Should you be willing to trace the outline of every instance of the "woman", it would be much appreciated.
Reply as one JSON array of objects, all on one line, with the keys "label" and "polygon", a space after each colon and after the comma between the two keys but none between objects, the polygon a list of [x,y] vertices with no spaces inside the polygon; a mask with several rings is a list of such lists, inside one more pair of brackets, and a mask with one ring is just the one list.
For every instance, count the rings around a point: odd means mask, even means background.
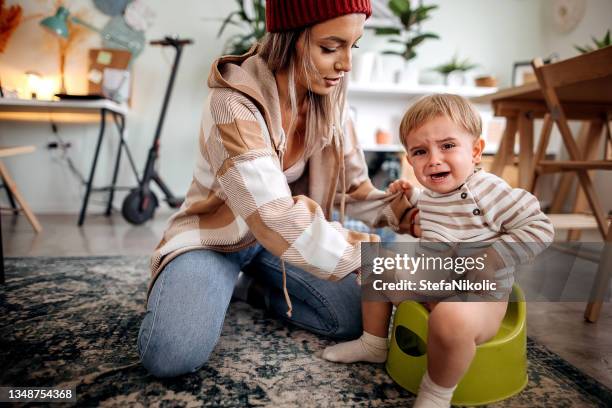
[{"label": "woman", "polygon": [[210,91],[203,117],[199,141],[199,153],[193,179],[182,208],[171,218],[167,229],[152,258],[152,275],[146,315],[141,326],[138,343],[142,364],[156,377],[170,377],[195,371],[205,363],[218,340],[237,277],[241,270],[265,288],[264,298],[266,309],[300,327],[336,339],[351,339],[361,335],[360,290],[355,278],[348,275],[360,267],[360,243],[378,241],[378,236],[344,229],[339,223],[330,221],[333,206],[339,206],[342,219],[344,212],[373,226],[389,225],[398,231],[408,204],[402,193],[387,195],[372,186],[352,126],[345,113],[346,86],[345,75],[351,68],[351,53],[363,32],[364,22],[371,13],[370,0],[331,0],[303,1],[267,0],[266,7],[267,37],[246,55],[223,57],[214,62],[208,80]]}]

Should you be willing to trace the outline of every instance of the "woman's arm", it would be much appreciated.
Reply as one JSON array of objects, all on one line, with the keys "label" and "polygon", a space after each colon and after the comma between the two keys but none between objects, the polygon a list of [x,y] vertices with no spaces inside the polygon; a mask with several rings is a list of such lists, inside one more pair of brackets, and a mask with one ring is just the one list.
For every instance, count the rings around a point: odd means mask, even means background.
[{"label": "woman's arm", "polygon": [[360,267],[360,242],[378,241],[378,236],[346,230],[338,223],[326,221],[322,210],[316,202],[305,196],[292,196],[277,155],[267,139],[265,125],[256,116],[257,109],[248,99],[238,93],[225,90],[216,90],[211,99],[212,130],[200,139],[200,148],[205,160],[210,163],[226,202],[237,216],[244,220],[259,243],[271,252],[284,260],[321,278],[331,280],[340,279]]}]

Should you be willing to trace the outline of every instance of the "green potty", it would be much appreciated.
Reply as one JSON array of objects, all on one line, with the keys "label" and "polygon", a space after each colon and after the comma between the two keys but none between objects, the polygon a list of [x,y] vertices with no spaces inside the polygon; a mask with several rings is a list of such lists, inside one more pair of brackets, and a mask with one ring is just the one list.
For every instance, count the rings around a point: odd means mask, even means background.
[{"label": "green potty", "polygon": [[[527,383],[526,328],[526,308],[522,291],[516,284],[513,288],[512,298],[518,301],[510,303],[498,333],[493,339],[477,347],[476,355],[467,372],[457,387],[453,395],[452,404],[469,406],[489,404],[506,399],[522,391]],[[427,366],[426,344],[429,313],[421,304],[411,301],[405,301],[400,304],[396,310],[386,369],[391,378],[402,387],[416,394]]]}]

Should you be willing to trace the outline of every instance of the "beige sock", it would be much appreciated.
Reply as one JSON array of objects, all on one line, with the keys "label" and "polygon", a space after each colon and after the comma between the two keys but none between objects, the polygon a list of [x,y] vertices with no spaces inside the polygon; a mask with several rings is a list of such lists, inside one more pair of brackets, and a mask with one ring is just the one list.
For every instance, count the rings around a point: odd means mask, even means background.
[{"label": "beige sock", "polygon": [[386,337],[378,337],[364,331],[361,337],[355,340],[334,345],[326,348],[321,355],[323,359],[334,362],[349,363],[361,361],[379,363],[385,362],[387,357],[388,346]]},{"label": "beige sock", "polygon": [[450,407],[450,403],[456,386],[449,388],[443,387],[433,382],[429,376],[428,372],[426,372],[421,381],[417,398],[412,408],[446,408]]}]

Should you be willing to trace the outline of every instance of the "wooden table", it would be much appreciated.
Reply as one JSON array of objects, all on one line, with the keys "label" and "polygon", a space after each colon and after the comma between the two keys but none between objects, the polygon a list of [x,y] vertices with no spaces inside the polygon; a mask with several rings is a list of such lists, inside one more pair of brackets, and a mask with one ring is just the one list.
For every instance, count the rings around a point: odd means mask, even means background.
[{"label": "wooden table", "polygon": [[[506,118],[506,127],[493,163],[491,169],[492,173],[500,175],[505,165],[512,161],[514,156],[515,138],[518,132],[519,138],[518,166],[519,170],[519,187],[532,190],[535,172],[534,131],[534,119],[544,119],[544,125],[542,131],[542,136],[547,142],[552,128],[553,120],[549,111],[538,83],[529,83],[521,86],[503,89],[495,93],[470,99],[476,103],[492,103],[494,115]],[[595,121],[600,129],[603,112],[612,111],[612,84],[607,82],[565,87],[559,93],[568,120]],[[537,153],[542,155],[545,151]]]}]

